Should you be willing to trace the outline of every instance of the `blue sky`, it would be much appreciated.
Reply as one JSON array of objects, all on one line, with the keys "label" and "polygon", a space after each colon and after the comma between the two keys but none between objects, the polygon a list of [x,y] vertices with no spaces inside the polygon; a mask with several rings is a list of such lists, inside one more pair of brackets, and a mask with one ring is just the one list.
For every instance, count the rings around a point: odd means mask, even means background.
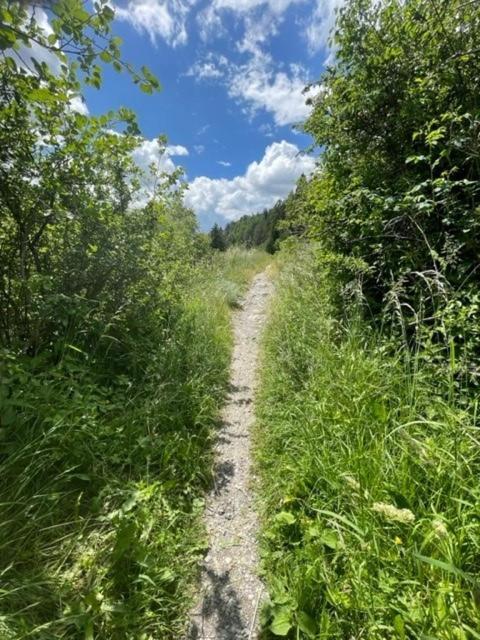
[{"label": "blue sky", "polygon": [[161,81],[163,91],[150,97],[140,92],[126,75],[107,69],[101,90],[88,89],[85,94],[86,104],[90,113],[97,114],[123,106],[131,107],[137,114],[145,141],[137,154],[137,162],[145,166],[158,158],[155,137],[165,133],[169,141],[167,156],[161,160],[166,171],[178,165],[184,166],[190,187],[185,199],[198,215],[202,228],[208,228],[214,222],[223,223],[272,205],[290,191],[299,175],[311,172],[314,166],[313,157],[299,153],[309,145],[309,139],[291,128],[309,114],[302,90],[307,83],[318,79],[329,54],[327,38],[334,19],[334,11],[340,0],[128,0],[117,0],[114,33],[123,37],[123,57],[137,67],[146,64]]}]

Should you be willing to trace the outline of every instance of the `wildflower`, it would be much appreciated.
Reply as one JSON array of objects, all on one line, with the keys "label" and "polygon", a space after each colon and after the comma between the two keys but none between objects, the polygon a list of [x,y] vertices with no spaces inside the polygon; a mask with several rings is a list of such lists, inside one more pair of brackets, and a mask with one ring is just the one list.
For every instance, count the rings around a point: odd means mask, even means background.
[{"label": "wildflower", "polygon": [[353,490],[358,491],[360,490],[360,483],[350,475],[345,475],[344,477],[346,484],[352,488]]},{"label": "wildflower", "polygon": [[400,537],[396,536],[395,535],[394,542],[397,545],[402,545],[403,543],[402,539]]},{"label": "wildflower", "polygon": [[448,533],[446,526],[443,521],[437,519],[432,522],[432,527],[435,533],[438,537],[445,537]]},{"label": "wildflower", "polygon": [[377,502],[379,503],[374,503],[372,509],[375,511],[384,515],[387,520],[400,522],[405,524],[409,524],[415,522],[415,516],[411,510],[407,509],[399,509],[393,505],[381,502]]}]

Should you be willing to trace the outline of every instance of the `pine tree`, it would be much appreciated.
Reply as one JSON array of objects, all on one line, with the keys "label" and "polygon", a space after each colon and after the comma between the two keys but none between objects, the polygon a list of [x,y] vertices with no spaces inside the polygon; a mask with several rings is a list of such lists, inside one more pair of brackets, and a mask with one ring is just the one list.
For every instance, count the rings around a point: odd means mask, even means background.
[{"label": "pine tree", "polygon": [[211,230],[209,236],[210,234],[210,244],[211,248],[221,251],[225,251],[227,248],[227,244],[225,236],[224,230],[216,224],[215,224]]}]

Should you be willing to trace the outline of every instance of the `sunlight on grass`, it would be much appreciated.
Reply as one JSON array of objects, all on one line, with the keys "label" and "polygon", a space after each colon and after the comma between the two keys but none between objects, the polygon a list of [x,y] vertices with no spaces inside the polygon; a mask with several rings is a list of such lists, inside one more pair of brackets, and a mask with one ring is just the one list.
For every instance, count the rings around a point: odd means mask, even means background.
[{"label": "sunlight on grass", "polygon": [[265,258],[261,252],[231,251],[199,264],[167,317],[158,316],[158,343],[137,340],[131,358],[150,348],[149,366],[140,383],[123,375],[103,380],[102,370],[79,350],[68,350],[55,367],[44,370],[27,359],[12,358],[2,365],[2,393],[9,384],[9,405],[16,430],[0,430],[0,636],[1,640],[68,638],[181,638],[193,592],[198,562],[205,545],[201,521],[203,494],[211,479],[213,433],[228,381],[231,344],[230,299],[225,292],[225,283],[236,287],[235,301],[239,300],[253,274],[264,268]]},{"label": "sunlight on grass", "polygon": [[478,573],[479,569],[480,525],[478,520],[480,453],[475,407],[459,398],[457,403],[446,401],[440,392],[441,381],[386,347],[361,321],[354,317],[347,321],[338,320],[328,294],[333,283],[315,274],[313,258],[296,255],[281,275],[278,297],[266,337],[257,440],[257,455],[262,478],[263,565],[272,601],[264,612],[265,637],[287,636],[293,638],[436,638],[440,639],[475,638],[480,624]]}]

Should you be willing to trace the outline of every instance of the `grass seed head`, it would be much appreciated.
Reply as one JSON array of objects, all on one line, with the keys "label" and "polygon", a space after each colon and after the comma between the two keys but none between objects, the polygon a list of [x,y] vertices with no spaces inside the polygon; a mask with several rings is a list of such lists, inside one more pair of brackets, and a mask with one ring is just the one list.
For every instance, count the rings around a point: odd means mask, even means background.
[{"label": "grass seed head", "polygon": [[412,524],[415,520],[415,516],[411,510],[404,508],[400,509],[391,504],[380,502],[376,502],[378,503],[374,503],[372,509],[377,512],[383,515],[387,520],[399,522],[406,524]]}]

